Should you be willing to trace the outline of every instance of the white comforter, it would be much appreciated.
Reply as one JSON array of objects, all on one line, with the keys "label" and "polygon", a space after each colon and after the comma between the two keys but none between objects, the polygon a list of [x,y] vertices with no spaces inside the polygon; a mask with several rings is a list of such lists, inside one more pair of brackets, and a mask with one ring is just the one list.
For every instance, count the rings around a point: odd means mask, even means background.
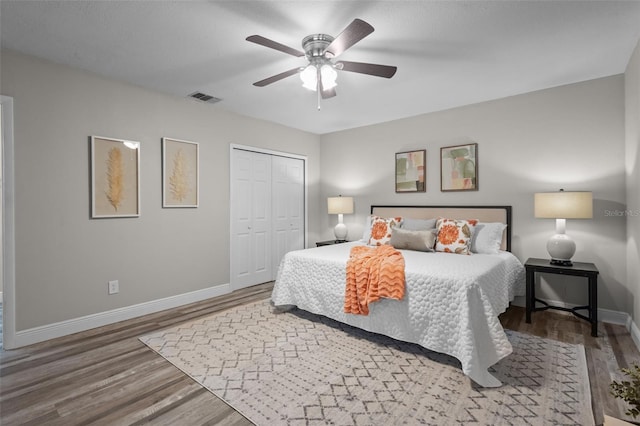
[{"label": "white comforter", "polygon": [[479,254],[461,255],[442,253],[430,253],[402,250],[405,261],[406,290],[404,299],[400,301],[385,299],[370,305],[370,314],[366,316],[343,313],[347,261],[351,247],[360,243],[355,242],[289,252],[281,263],[271,299],[276,306],[293,305],[310,312],[323,315],[346,324],[401,340],[418,344],[426,348],[453,356],[461,362],[463,372],[481,386],[490,387],[501,386],[500,382],[486,370],[513,351],[497,316],[504,312],[515,295],[525,295],[525,269],[515,256],[508,252],[492,255]]}]

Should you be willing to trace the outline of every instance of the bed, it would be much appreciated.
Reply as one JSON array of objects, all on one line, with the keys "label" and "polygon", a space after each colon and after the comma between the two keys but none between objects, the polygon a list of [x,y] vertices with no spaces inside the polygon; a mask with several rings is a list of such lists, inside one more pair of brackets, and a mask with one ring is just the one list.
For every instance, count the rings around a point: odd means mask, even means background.
[{"label": "bed", "polygon": [[368,316],[348,314],[344,312],[346,265],[352,247],[366,244],[363,240],[289,252],[281,262],[271,298],[274,305],[286,309],[294,306],[362,329],[420,345],[428,349],[455,357],[460,361],[463,372],[480,386],[495,387],[502,385],[487,369],[512,352],[512,347],[497,317],[506,310],[513,298],[525,294],[525,275],[523,265],[511,252],[511,206],[371,206],[371,215],[383,217],[400,217],[420,220],[441,217],[457,219],[477,219],[481,223],[503,223],[507,225],[495,254],[474,253],[470,255],[408,250],[400,250],[404,258],[406,285],[404,299],[398,300],[383,299],[372,304]]}]

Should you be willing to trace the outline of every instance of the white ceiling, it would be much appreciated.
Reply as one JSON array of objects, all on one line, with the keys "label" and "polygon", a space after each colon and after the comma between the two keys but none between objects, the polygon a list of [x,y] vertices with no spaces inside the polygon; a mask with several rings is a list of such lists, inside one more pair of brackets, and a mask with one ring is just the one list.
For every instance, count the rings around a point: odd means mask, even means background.
[{"label": "white ceiling", "polygon": [[[94,72],[115,79],[182,97],[198,90],[224,100],[211,106],[319,134],[347,129],[605,76],[623,73],[640,35],[640,1],[240,1],[0,1],[0,36],[3,47]],[[399,68],[392,80],[340,71],[336,97],[321,102],[321,111],[316,110],[316,94],[303,88],[297,75],[260,89],[251,83],[304,64],[306,60],[245,41],[246,37],[255,33],[300,50],[302,37],[315,33],[337,35],[356,17],[372,24],[376,31],[339,56],[343,60],[394,65]]]}]

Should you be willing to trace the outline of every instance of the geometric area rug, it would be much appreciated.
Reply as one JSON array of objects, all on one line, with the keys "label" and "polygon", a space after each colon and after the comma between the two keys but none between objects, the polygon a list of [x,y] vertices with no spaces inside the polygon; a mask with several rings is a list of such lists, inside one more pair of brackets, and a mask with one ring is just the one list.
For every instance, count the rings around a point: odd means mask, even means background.
[{"label": "geometric area rug", "polygon": [[594,424],[584,347],[567,344],[507,330],[514,352],[492,367],[491,372],[504,384],[498,388],[481,388],[462,373],[459,361],[452,357],[431,351],[419,346],[360,330],[302,310],[278,311],[265,300],[227,310],[142,337],[141,341],[257,425],[360,425],[419,424],[440,425],[461,424],[498,425],[590,425]]}]

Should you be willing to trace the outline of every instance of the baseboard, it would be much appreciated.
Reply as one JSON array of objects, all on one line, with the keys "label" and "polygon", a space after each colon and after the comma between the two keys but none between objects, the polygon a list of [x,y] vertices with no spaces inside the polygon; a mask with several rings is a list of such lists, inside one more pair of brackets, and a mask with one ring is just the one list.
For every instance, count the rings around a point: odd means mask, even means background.
[{"label": "baseboard", "polygon": [[633,323],[630,315],[624,312],[610,310],[604,309],[598,309],[598,320],[604,322],[621,325],[624,325],[630,332],[630,328]]},{"label": "baseboard", "polygon": [[[13,349],[68,335],[98,327],[184,305],[197,302],[229,293],[231,289],[229,284],[223,284],[214,287],[152,301],[78,318],[16,332]],[[636,346],[640,350],[640,330],[632,320],[629,314],[622,312],[603,309],[598,309],[598,317],[599,321],[622,325],[628,329]],[[525,308],[525,298],[517,296],[511,304]],[[545,300],[547,303],[568,308],[577,306],[562,302]],[[0,291],[0,301],[2,296]]]},{"label": "baseboard", "polygon": [[223,284],[217,286],[156,300],[95,314],[16,332],[13,348],[25,346],[95,328],[153,313],[212,298],[229,293],[231,289],[229,284]]},{"label": "baseboard", "polygon": [[510,303],[513,305],[525,308],[526,306],[526,298],[523,296],[515,296],[512,302]]},{"label": "baseboard", "polygon": [[[609,310],[600,308],[598,311],[598,321],[620,325],[624,325],[631,335],[636,346],[640,351],[640,330],[632,320],[630,315],[624,312]],[[540,299],[554,306],[558,306],[569,309],[576,307],[577,305],[563,302],[544,299]],[[516,306],[526,307],[526,299],[522,296],[516,296],[512,304]],[[572,313],[558,310],[559,311],[553,311],[560,314],[572,315]]]},{"label": "baseboard", "polygon": [[635,323],[635,322],[631,321],[631,317],[629,317],[630,327],[627,327],[630,331],[631,336],[637,348],[640,350],[640,330]]}]

